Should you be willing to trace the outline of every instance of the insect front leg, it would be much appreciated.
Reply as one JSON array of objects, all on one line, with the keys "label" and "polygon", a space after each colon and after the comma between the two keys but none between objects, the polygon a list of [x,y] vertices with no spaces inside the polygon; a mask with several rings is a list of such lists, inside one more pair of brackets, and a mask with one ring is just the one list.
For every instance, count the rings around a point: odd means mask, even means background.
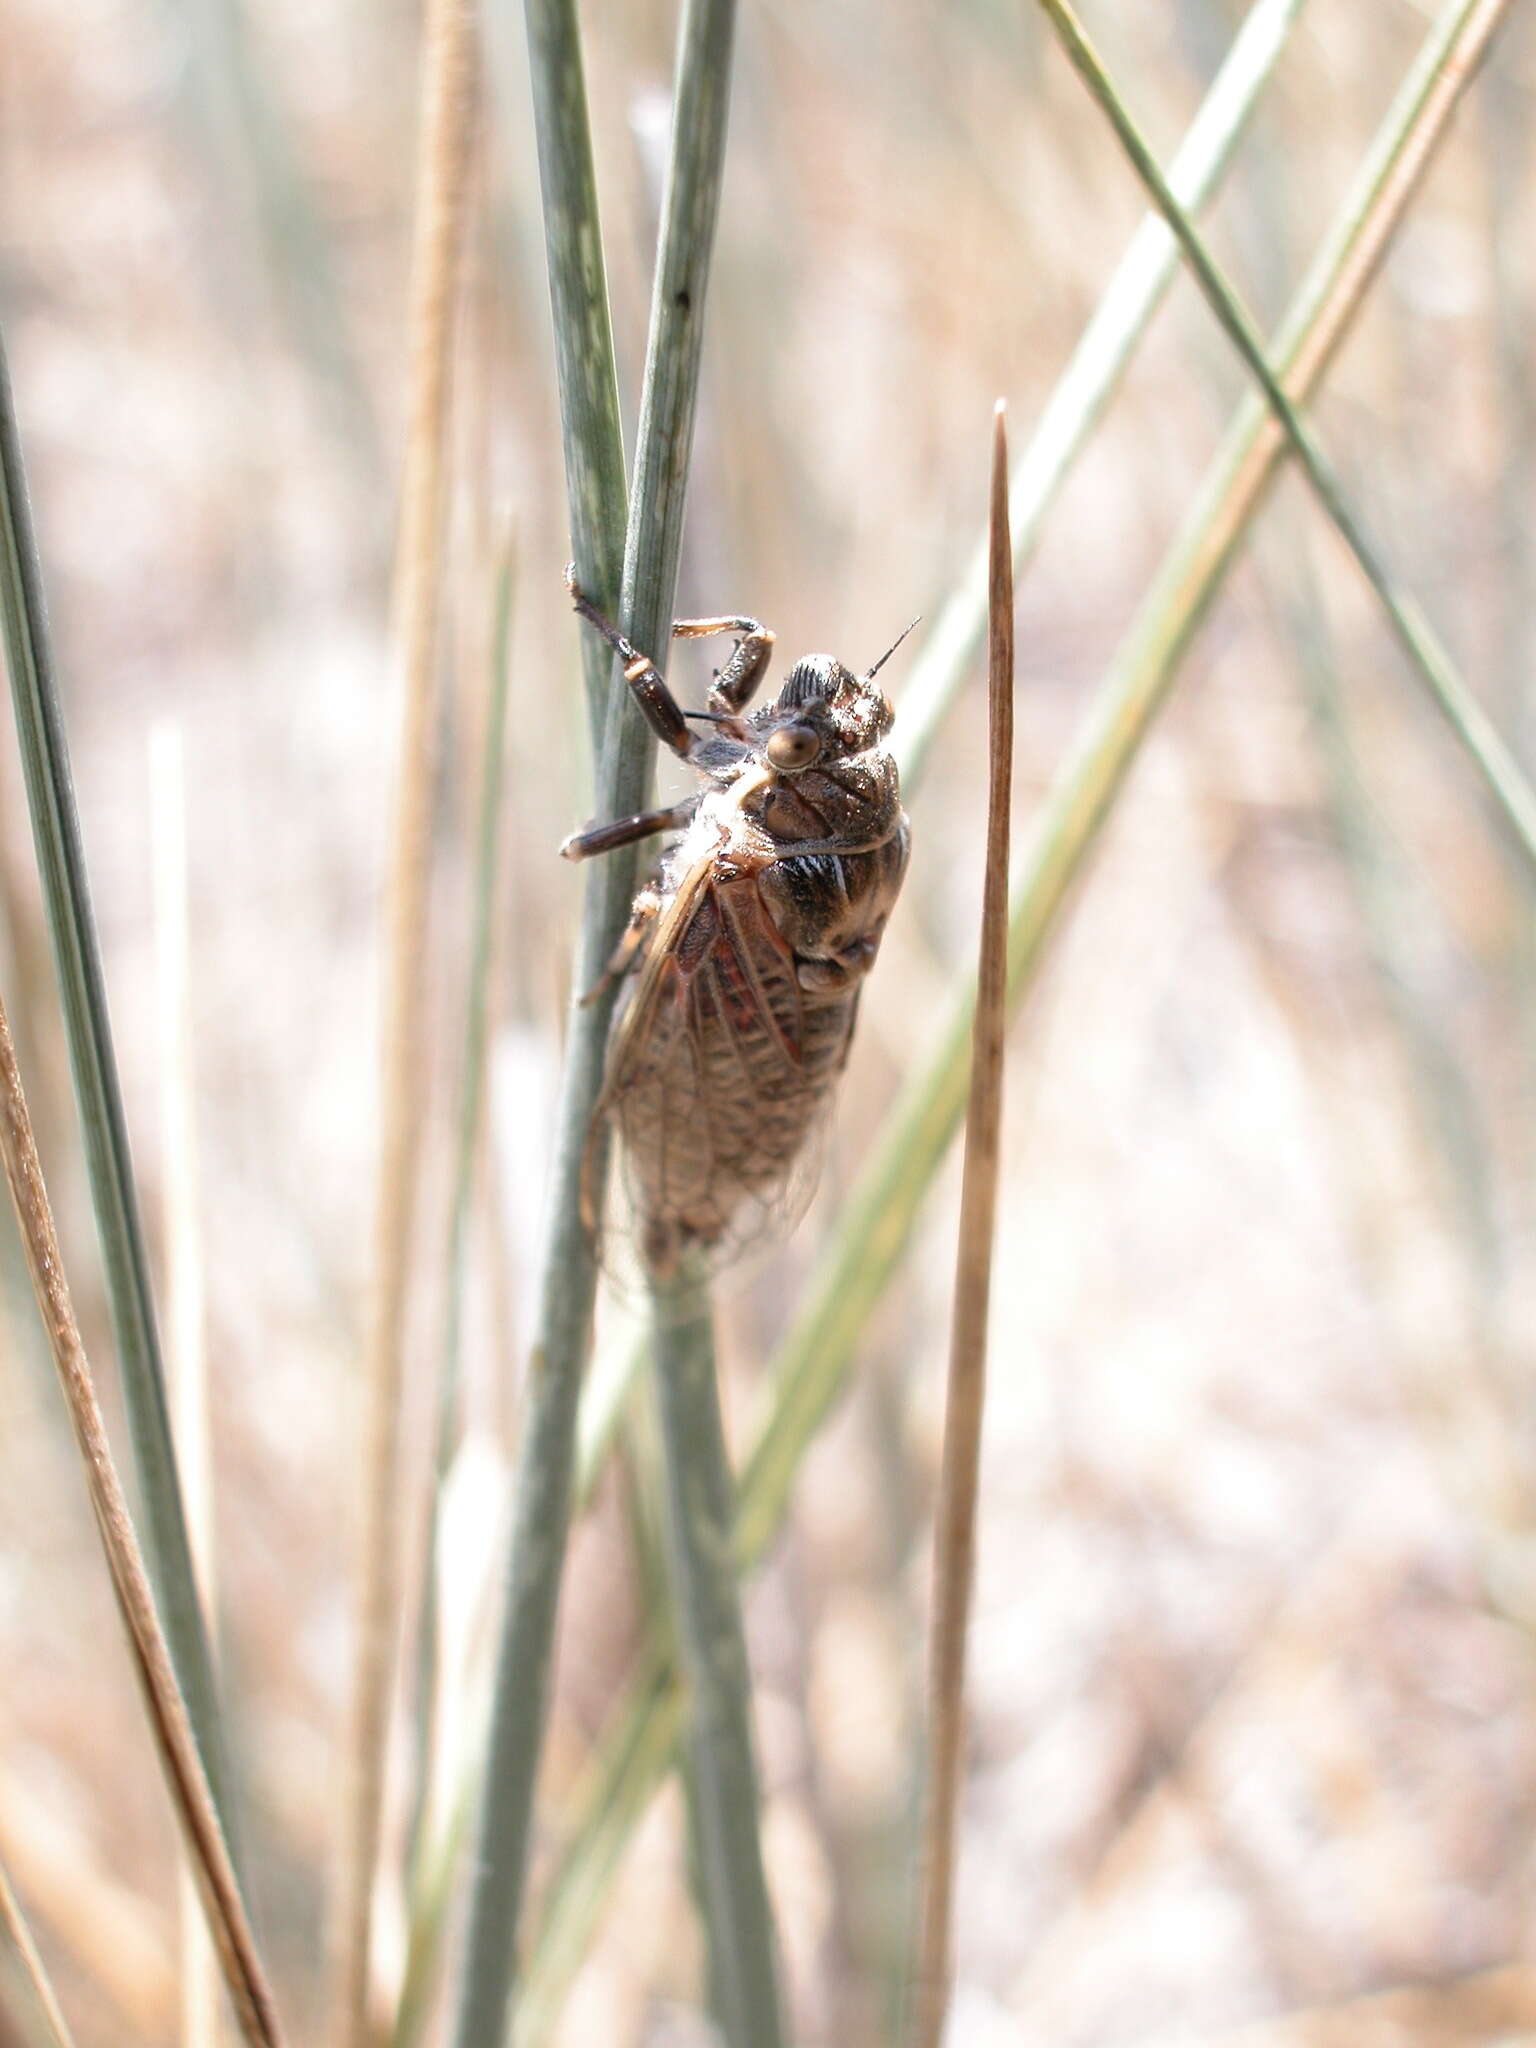
[{"label": "insect front leg", "polygon": [[725,616],[675,621],[671,630],[675,638],[703,637],[719,633],[737,634],[737,644],[729,660],[717,673],[707,698],[711,710],[726,716],[740,712],[754,695],[766,672],[775,641],[774,633],[753,618]]},{"label": "insect front leg", "polygon": [[687,827],[700,799],[696,796],[679,803],[642,812],[570,835],[559,848],[561,856],[572,861],[578,861],[612,851],[663,831]]},{"label": "insect front leg", "polygon": [[656,738],[684,760],[690,760],[698,741],[686,723],[683,713],[651,658],[639,652],[607,617],[579,589],[572,564],[566,568],[566,582],[577,611],[606,639],[624,662],[624,676]]}]

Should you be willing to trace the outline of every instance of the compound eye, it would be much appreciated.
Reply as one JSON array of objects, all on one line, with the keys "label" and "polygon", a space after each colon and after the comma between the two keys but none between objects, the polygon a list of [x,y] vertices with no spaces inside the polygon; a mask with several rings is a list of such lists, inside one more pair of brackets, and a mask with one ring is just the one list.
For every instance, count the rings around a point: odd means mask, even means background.
[{"label": "compound eye", "polygon": [[776,729],[769,737],[766,744],[767,758],[773,767],[784,772],[798,772],[812,764],[821,751],[821,738],[813,727],[802,724],[792,724]]}]

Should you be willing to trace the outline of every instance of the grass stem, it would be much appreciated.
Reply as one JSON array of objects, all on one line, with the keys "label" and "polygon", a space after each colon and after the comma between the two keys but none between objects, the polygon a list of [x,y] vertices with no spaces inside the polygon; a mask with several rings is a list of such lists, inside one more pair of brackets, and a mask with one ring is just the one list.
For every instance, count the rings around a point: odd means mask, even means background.
[{"label": "grass stem", "polygon": [[990,1294],[1001,1149],[1002,1098],[1007,1008],[1007,921],[1014,694],[1014,608],[1005,415],[1000,402],[995,421],[991,484],[989,643],[989,788],[980,949],[940,1488],[934,1545],[934,1605],[930,1647],[928,1760],[912,2039],[915,2048],[940,2048],[949,2001],[957,1818],[964,1763],[966,1645],[974,1574]]},{"label": "grass stem", "polygon": [[181,1693],[226,1835],[233,1841],[233,1820],[210,1648],[195,1579],[170,1424],[158,1328],[116,1061],[61,702],[53,665],[39,559],[32,530],[21,445],[4,349],[0,343],[0,614],[37,860],[59,985],[64,1026],[81,1126],[91,1198],[102,1255],[143,1523],[147,1564]]},{"label": "grass stem", "polygon": [[474,10],[469,0],[426,0],[410,312],[410,412],[393,593],[391,633],[402,685],[386,911],[381,1074],[381,1129],[366,1343],[357,1637],[342,1781],[338,1883],[331,1930],[332,2039],[337,2048],[364,2048],[369,2038],[369,1982],[373,1887],[380,1835],[386,1741],[394,1674],[399,1598],[399,1420],[407,1296],[425,1094],[426,951],[435,742],[442,530],[447,493],[452,356],[459,263],[470,169],[476,63]]},{"label": "grass stem", "polygon": [[667,1529],[680,1662],[687,1692],[690,1797],[700,1885],[709,1937],[711,1996],[729,2048],[779,2048],[784,2039],[775,1940],[759,1835],[759,1800],[750,1711],[750,1683],[733,1545],[734,1491],[719,1402],[707,1281],[701,1267],[685,1257],[676,1275],[656,1285],[656,1314],[652,1338],[666,1479]]},{"label": "grass stem", "polygon": [[[548,1228],[522,1443],[464,1963],[453,2035],[458,2048],[500,2040],[507,2023],[537,1770],[547,1709],[554,1626],[567,1537],[580,1387],[589,1347],[596,1281],[595,1251],[581,1213],[582,1164],[601,1084],[614,996],[612,989],[571,1013],[558,1112]],[[680,28],[670,164],[653,294],[633,493],[627,524],[618,616],[628,636],[665,665],[678,563],[711,251],[723,161],[734,7],[726,0],[687,0]],[[569,0],[529,0],[528,25],[566,446],[573,546],[578,578],[607,568],[615,515],[624,503],[616,411],[604,396],[613,378],[579,41]],[[604,657],[606,717],[597,788],[600,815],[619,816],[644,806],[654,747],[631,697]],[[632,852],[590,864],[577,969],[581,991],[597,984],[629,912],[636,871]],[[588,593],[606,602],[601,572]]]},{"label": "grass stem", "polygon": [[[167,721],[151,728],[149,754],[153,843],[157,1019],[163,1171],[163,1234],[167,1315],[167,1359],[173,1428],[184,1483],[189,1539],[215,1656],[218,1648],[213,1467],[209,1415],[204,1266],[201,1230],[191,992],[191,959],[184,752],[180,725]],[[195,1873],[184,1858],[178,1876],[181,1943],[182,2039],[187,2048],[217,2048],[222,2021],[216,1962],[200,1910]]]},{"label": "grass stem", "polygon": [[0,1003],[0,1146],[34,1291],[79,1449],[92,1508],[153,1735],[203,1899],[210,1930],[243,2036],[255,2048],[278,2048],[282,2038],[274,2002],[240,1893],[232,1859],[162,1629],[145,1565],[109,1445],[90,1367],[79,1334],[4,1007]]}]

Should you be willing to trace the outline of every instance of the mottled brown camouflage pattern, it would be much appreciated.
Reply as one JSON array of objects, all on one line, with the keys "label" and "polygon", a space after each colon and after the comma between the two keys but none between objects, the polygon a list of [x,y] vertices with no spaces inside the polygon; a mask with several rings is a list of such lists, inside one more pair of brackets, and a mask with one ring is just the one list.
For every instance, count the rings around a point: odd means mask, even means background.
[{"label": "mottled brown camouflage pattern", "polygon": [[[641,893],[615,966],[637,971],[614,1027],[597,1121],[612,1120],[620,1136],[646,1259],[663,1271],[688,1247],[728,1246],[749,1209],[769,1206],[790,1179],[846,1061],[861,989],[904,876],[910,839],[894,761],[884,743],[893,713],[873,674],[860,678],[829,656],[797,662],[776,700],[749,717],[741,715],[743,654],[759,677],[772,637],[750,620],[729,623],[751,635],[711,692],[711,730],[703,737],[677,737],[677,714],[659,674],[578,596],[578,606],[620,648],[631,684],[660,734],[709,782],[681,838]],[[614,844],[614,828],[601,828],[568,843],[568,851],[601,850]],[[774,764],[806,752],[809,764],[789,770]]]}]

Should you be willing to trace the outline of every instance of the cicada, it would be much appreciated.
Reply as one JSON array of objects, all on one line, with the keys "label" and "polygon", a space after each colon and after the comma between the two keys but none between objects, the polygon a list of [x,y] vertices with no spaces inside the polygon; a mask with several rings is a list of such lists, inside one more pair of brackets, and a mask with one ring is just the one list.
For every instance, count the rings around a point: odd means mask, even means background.
[{"label": "cicada", "polygon": [[905,875],[910,843],[896,764],[885,743],[894,712],[876,677],[906,633],[862,676],[824,653],[797,660],[773,701],[748,714],[771,658],[775,635],[751,617],[677,620],[674,638],[734,634],[734,651],[715,675],[704,712],[684,713],[653,661],[634,647],[579,589],[566,571],[576,610],[615,648],[640,709],[659,740],[699,775],[704,787],[687,800],[583,831],[566,840],[561,852],[577,860],[671,830],[681,834],[635,898],[631,919],[605,977],[628,977],[628,992],[616,1012],[593,1130],[615,1127],[623,1148],[644,1257],[655,1272],[667,1272],[688,1248],[729,1248],[752,1210],[769,1209],[796,1172],[847,1059],[861,991]]}]

